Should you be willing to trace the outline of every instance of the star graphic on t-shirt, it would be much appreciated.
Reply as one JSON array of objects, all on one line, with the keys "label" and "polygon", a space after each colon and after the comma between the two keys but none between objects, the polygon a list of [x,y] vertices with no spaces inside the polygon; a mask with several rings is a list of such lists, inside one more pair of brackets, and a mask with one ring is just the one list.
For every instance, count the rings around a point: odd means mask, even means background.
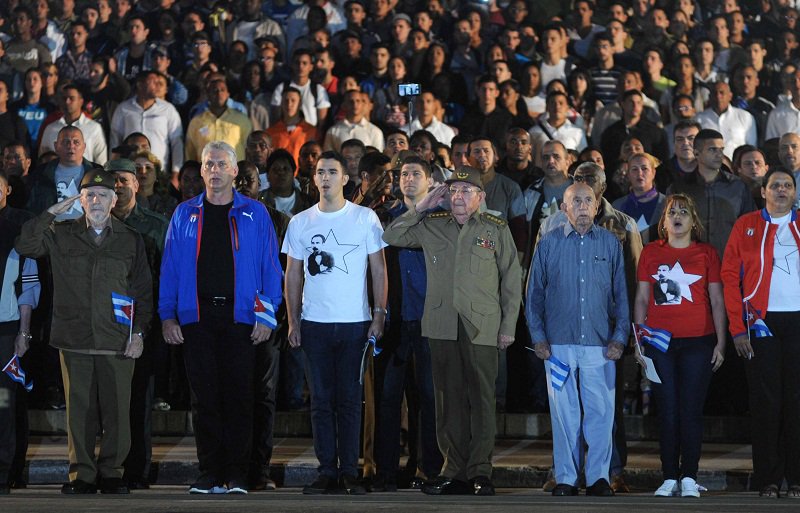
[{"label": "star graphic on t-shirt", "polygon": [[774,268],[778,269],[787,274],[788,275],[792,275],[791,268],[789,261],[789,257],[798,251],[797,245],[793,243],[793,239],[790,244],[784,244],[780,239],[780,233],[776,235],[773,259]]},{"label": "star graphic on t-shirt", "polygon": [[669,298],[665,304],[680,304],[682,298],[686,298],[689,301],[693,301],[690,285],[701,279],[702,275],[689,274],[685,273],[679,261],[670,269],[665,265],[660,265],[657,273],[652,275],[653,278],[656,282],[655,286],[658,287],[664,284],[665,292],[668,295],[671,289],[668,282],[673,282],[678,285],[678,290],[674,290],[679,294],[677,298]]},{"label": "star graphic on t-shirt", "polygon": [[312,236],[312,246],[304,248],[311,254],[321,250],[333,256],[333,267],[347,273],[349,272],[346,260],[346,256],[355,251],[360,246],[357,244],[340,243],[337,238],[332,228],[323,239],[318,235]]}]

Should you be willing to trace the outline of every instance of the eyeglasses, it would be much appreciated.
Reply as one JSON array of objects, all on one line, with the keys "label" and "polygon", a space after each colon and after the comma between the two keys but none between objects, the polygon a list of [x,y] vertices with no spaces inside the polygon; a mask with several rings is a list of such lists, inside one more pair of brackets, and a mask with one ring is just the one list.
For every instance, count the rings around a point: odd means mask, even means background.
[{"label": "eyeglasses", "polygon": [[449,187],[448,191],[449,191],[450,195],[454,196],[458,194],[465,196],[470,195],[476,192],[476,189],[472,187]]}]

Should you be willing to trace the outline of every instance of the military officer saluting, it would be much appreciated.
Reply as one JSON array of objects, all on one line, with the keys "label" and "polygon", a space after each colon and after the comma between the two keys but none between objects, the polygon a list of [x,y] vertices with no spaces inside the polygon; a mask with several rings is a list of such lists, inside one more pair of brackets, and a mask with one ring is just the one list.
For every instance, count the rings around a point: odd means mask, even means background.
[{"label": "military officer saluting", "polygon": [[429,338],[436,403],[437,439],[445,462],[439,477],[423,485],[422,491],[429,494],[460,494],[493,495],[491,456],[495,437],[495,383],[498,366],[498,350],[513,344],[516,322],[521,300],[521,271],[517,258],[517,250],[506,221],[478,210],[485,196],[478,169],[465,166],[458,169],[446,182],[386,228],[383,239],[392,246],[423,248],[428,281],[421,333]]}]

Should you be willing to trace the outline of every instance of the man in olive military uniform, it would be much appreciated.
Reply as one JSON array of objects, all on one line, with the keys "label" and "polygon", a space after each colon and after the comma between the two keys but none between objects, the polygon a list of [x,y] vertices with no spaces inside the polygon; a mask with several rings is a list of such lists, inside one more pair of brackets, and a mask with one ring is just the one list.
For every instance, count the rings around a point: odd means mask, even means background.
[{"label": "man in olive military uniform", "polygon": [[[151,439],[151,423],[154,397],[166,397],[169,355],[168,346],[162,341],[160,325],[155,316],[150,330],[145,333],[145,350],[136,363],[133,377],[130,415],[131,419],[131,448],[124,465],[124,477],[130,489],[149,489],[148,477],[151,461],[152,450]],[[112,210],[114,216],[140,233],[144,242],[149,266],[153,280],[154,305],[157,300],[158,280],[168,221],[165,217],[137,203],[136,198],[139,187],[134,161],[127,159],[115,159],[106,163],[105,169],[114,174],[117,200]]]},{"label": "man in olive military uniform", "polygon": [[[422,486],[423,492],[430,494],[460,494],[493,495],[491,456],[495,439],[495,383],[498,367],[498,349],[506,349],[514,340],[515,327],[521,300],[521,273],[515,245],[506,221],[478,210],[485,197],[478,169],[465,166],[456,171],[451,178],[387,227],[383,239],[392,246],[421,247],[424,251],[428,281],[421,333],[429,338],[436,398],[437,439],[445,460],[440,476]],[[433,212],[439,206],[450,210]]]},{"label": "man in olive military uniform", "polygon": [[[23,225],[21,234],[16,243],[18,253],[29,258],[50,257],[53,279],[53,314],[50,344],[60,350],[61,368],[65,387],[70,481],[62,487],[62,493],[71,494],[95,493],[98,487],[105,493],[129,493],[123,479],[123,462],[130,448],[130,423],[129,412],[134,360],[143,354],[143,333],[147,331],[152,315],[152,281],[142,237],[134,230],[112,216],[111,211],[117,201],[114,175],[104,170],[93,170],[86,173],[80,183],[80,193],[60,201]],[[53,222],[57,215],[71,210],[76,199],[80,201],[84,214],[77,219],[60,223]],[[111,293],[134,299],[133,308],[115,308]],[[100,425],[103,431],[99,455],[95,460],[95,439]],[[132,315],[131,326],[118,321]]]}]

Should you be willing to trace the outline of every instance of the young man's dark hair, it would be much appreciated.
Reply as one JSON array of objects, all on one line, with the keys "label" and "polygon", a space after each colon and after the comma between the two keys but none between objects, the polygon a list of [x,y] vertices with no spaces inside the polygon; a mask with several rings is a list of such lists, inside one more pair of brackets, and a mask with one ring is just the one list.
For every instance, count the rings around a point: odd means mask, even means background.
[{"label": "young man's dark hair", "polygon": [[640,90],[632,89],[624,92],[621,97],[622,101],[626,100],[631,97],[634,96],[638,96],[643,99],[643,95]]},{"label": "young man's dark hair", "polygon": [[427,178],[431,176],[431,169],[430,164],[420,157],[416,156],[412,156],[404,159],[403,165],[415,164],[421,166]]},{"label": "young man's dark hair", "polygon": [[264,167],[268,170],[271,168],[272,164],[279,160],[284,159],[288,161],[293,175],[296,170],[297,166],[295,160],[293,156],[290,152],[283,148],[280,148],[273,151],[267,159]]},{"label": "young man's dark hair", "polygon": [[361,149],[362,154],[366,152],[366,147],[362,141],[358,139],[352,138],[354,139],[349,139],[343,142],[340,148],[342,152],[345,148],[353,147]]},{"label": "young man's dark hair", "polygon": [[690,128],[696,128],[701,131],[703,130],[699,122],[693,119],[685,120],[678,121],[675,125],[673,129],[673,134],[679,130],[684,130]]},{"label": "young man's dark hair", "polygon": [[693,147],[696,150],[702,150],[704,147],[706,141],[711,140],[724,139],[723,135],[719,132],[715,130],[709,129],[701,129],[695,137]]},{"label": "young man's dark hair", "polygon": [[391,162],[391,159],[383,153],[373,152],[366,154],[360,159],[358,169],[359,173],[366,172],[371,175],[382,168],[387,164]]},{"label": "young man's dark hair", "polygon": [[[321,153],[319,157],[318,161],[324,159],[331,159],[335,160],[340,164],[343,171],[347,169],[347,165],[345,159],[341,155],[341,154],[335,151],[329,150]],[[304,147],[310,143],[307,143],[302,146]]]},{"label": "young man's dark hair", "polygon": [[608,43],[613,47],[614,43],[613,38],[609,32],[605,31],[604,32],[600,32],[595,35],[594,40],[595,47],[600,41],[604,41]]}]

